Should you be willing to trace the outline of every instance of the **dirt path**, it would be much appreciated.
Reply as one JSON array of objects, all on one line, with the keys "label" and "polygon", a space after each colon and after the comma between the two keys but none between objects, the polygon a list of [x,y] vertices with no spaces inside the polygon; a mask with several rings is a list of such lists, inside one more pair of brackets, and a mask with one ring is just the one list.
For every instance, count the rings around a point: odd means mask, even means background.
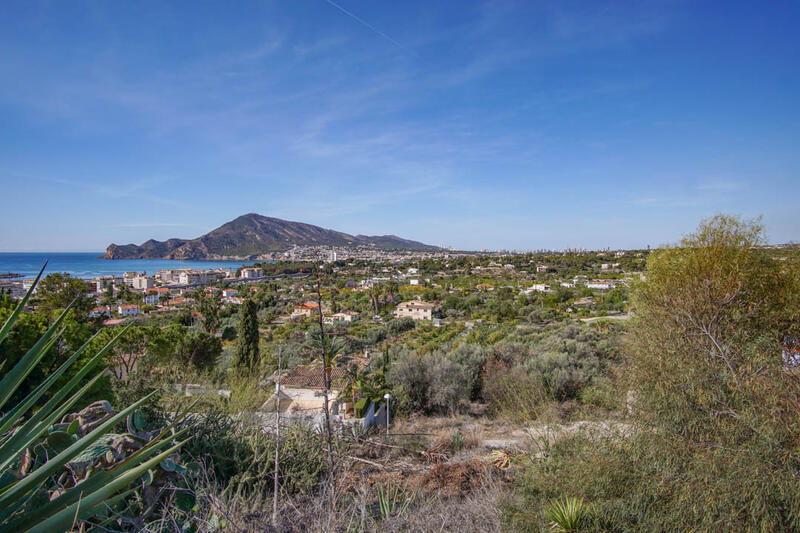
[{"label": "dirt path", "polygon": [[615,421],[578,421],[567,424],[540,424],[512,431],[510,438],[498,439],[485,439],[482,444],[487,449],[516,449],[533,451],[546,449],[559,439],[583,433],[589,438],[611,438],[615,437],[628,438],[633,430],[631,425],[623,422]]}]

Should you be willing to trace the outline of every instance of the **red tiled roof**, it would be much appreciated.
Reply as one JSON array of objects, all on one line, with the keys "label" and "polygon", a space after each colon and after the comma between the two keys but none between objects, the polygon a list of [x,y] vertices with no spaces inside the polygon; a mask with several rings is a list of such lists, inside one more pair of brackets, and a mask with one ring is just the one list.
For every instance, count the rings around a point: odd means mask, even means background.
[{"label": "red tiled roof", "polygon": [[[290,371],[283,373],[280,379],[282,387],[314,389],[324,389],[322,364],[317,362],[306,365],[297,367]],[[331,367],[331,383],[334,384],[338,381],[341,381],[344,376],[345,367],[337,367]]]}]

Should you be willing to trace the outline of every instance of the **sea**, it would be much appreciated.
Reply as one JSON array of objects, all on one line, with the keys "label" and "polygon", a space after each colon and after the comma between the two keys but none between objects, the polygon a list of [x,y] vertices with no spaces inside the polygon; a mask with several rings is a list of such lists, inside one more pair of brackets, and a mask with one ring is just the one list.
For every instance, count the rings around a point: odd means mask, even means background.
[{"label": "sea", "polygon": [[251,265],[255,261],[216,261],[149,259],[101,259],[103,252],[36,253],[4,252],[0,254],[0,274],[20,274],[27,278],[35,276],[47,260],[45,274],[58,272],[67,273],[74,277],[85,279],[106,275],[121,275],[126,272],[137,272],[152,275],[158,270],[186,268],[203,269],[214,269],[218,268],[235,269],[241,266]]}]

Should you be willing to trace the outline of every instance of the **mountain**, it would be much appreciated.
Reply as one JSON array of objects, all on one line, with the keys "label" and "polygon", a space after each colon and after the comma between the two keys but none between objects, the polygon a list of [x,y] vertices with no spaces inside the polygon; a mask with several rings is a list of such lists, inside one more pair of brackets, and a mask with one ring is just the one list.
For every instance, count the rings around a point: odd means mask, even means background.
[{"label": "mountain", "polygon": [[141,245],[128,244],[124,245],[111,244],[102,257],[108,259],[201,259],[246,258],[269,252],[278,252],[287,250],[294,246],[372,246],[385,250],[436,250],[436,247],[390,235],[378,236],[352,235],[304,223],[283,220],[251,213],[239,217],[196,239],[170,239],[166,241],[149,240]]}]

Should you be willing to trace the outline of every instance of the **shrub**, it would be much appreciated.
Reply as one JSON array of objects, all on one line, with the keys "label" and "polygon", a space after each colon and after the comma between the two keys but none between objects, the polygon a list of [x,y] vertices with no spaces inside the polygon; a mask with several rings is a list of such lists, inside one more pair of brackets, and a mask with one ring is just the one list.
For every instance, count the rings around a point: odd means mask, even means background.
[{"label": "shrub", "polygon": [[[274,435],[265,433],[260,428],[251,426],[218,410],[196,416],[193,432],[196,436],[183,451],[195,459],[204,463],[213,473],[216,481],[224,491],[249,496],[270,494],[273,488],[275,439]],[[327,461],[324,454],[325,446],[320,434],[304,424],[292,424],[282,428],[279,452],[279,482],[283,490],[293,494],[311,489],[318,483],[326,473]]]},{"label": "shrub", "polygon": [[403,350],[391,366],[387,375],[387,381],[393,388],[402,408],[412,411],[428,413],[454,413],[461,402],[469,399],[469,375],[465,367],[447,358],[442,352],[436,351],[421,355]]},{"label": "shrub", "polygon": [[221,332],[221,336],[222,340],[229,341],[234,340],[237,336],[237,332],[235,327],[231,325],[227,325],[222,328]]},{"label": "shrub", "polygon": [[552,399],[559,401],[574,400],[580,398],[582,390],[607,376],[615,357],[613,340],[616,335],[616,330],[604,334],[585,325],[571,324],[564,326],[560,325],[543,330],[532,328],[520,329],[495,346],[490,355],[490,359],[508,367],[518,365],[524,368],[529,375],[541,384]]},{"label": "shrub", "polygon": [[372,327],[366,331],[363,337],[362,342],[367,345],[374,345],[386,339],[386,329],[382,327]]},{"label": "shrub", "polygon": [[481,346],[467,343],[463,343],[451,351],[447,353],[448,358],[455,363],[463,368],[466,374],[469,399],[472,401],[476,401],[480,399],[481,394],[483,371],[486,361],[486,351]]},{"label": "shrub", "polygon": [[496,361],[492,361],[487,364],[484,375],[482,394],[489,407],[489,412],[496,416],[500,416],[513,423],[524,424],[537,419],[542,408],[547,401],[547,396],[541,382],[527,373],[524,369],[518,366],[508,366]]},{"label": "shrub", "polygon": [[387,328],[391,336],[395,336],[399,335],[404,332],[415,328],[415,322],[412,318],[406,317],[402,317],[404,318],[394,319],[388,322]]},{"label": "shrub", "polygon": [[622,404],[622,393],[607,377],[598,377],[593,380],[592,384],[581,391],[579,396],[581,403],[587,405],[609,410],[619,410]]}]

